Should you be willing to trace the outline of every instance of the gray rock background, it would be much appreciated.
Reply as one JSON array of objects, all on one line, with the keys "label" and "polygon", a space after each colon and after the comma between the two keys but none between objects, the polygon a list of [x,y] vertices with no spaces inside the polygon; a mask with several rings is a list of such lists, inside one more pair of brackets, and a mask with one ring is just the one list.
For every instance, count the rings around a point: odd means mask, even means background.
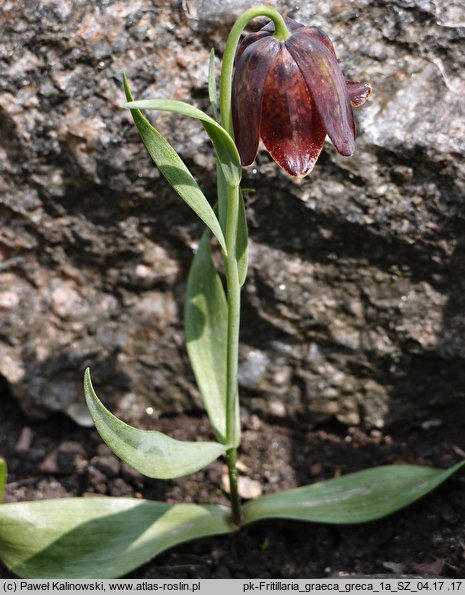
[{"label": "gray rock background", "polygon": [[[273,4],[302,22],[323,27],[333,39],[346,78],[371,80],[374,93],[369,105],[356,112],[360,129],[354,158],[338,157],[329,141],[313,174],[301,181],[290,180],[263,153],[245,176],[244,186],[256,189],[248,197],[251,244],[250,276],[244,293],[240,378],[244,410],[310,424],[335,416],[344,423],[381,427],[390,422],[439,423],[446,408],[463,408],[465,392],[465,226],[464,222],[465,82],[465,16],[462,2],[441,0],[340,0],[300,2],[292,0]],[[81,372],[91,364],[98,393],[129,420],[201,407],[183,344],[182,313],[187,271],[203,226],[164,182],[146,154],[127,113],[119,108],[123,100],[119,75],[126,70],[136,98],[173,97],[207,108],[207,63],[211,46],[220,56],[234,16],[254,3],[210,0],[159,1],[155,0],[3,0],[0,9],[0,372],[28,414],[41,415],[60,409],[85,424]],[[159,114],[155,122],[184,158],[208,196],[214,201],[214,164],[208,140],[196,122]]]}]

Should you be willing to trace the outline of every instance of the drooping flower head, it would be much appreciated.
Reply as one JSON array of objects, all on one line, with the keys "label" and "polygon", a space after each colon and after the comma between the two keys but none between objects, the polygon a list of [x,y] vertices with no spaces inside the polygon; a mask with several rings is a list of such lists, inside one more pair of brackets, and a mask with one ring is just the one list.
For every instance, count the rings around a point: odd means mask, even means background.
[{"label": "drooping flower head", "polygon": [[355,125],[352,107],[363,106],[371,91],[367,83],[346,81],[340,69],[332,43],[321,29],[314,27],[306,27],[289,18],[284,19],[291,35],[284,42],[273,37],[274,25],[272,21],[256,33],[247,34],[238,47],[236,58],[232,92],[232,110],[235,139],[244,166],[250,165],[256,158],[260,137],[273,159],[286,171],[294,176],[302,177],[311,172],[318,158],[327,134],[341,155],[351,156],[355,147]]}]

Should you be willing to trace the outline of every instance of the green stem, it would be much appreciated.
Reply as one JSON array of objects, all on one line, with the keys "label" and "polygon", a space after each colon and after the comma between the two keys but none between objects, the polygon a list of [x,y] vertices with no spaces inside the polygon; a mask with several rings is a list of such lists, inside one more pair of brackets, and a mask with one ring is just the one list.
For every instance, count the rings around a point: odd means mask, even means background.
[{"label": "green stem", "polygon": [[228,468],[228,472],[230,489],[231,515],[231,521],[236,527],[240,527],[242,520],[242,516],[239,493],[238,492],[238,473],[236,465],[237,459],[237,448],[231,448],[226,453],[226,459]]},{"label": "green stem", "polygon": [[[225,238],[228,253],[225,259],[225,267],[227,291],[228,313],[227,355],[226,432],[226,440],[227,444],[237,445],[239,441],[239,436],[237,436],[238,386],[237,379],[240,318],[240,287],[236,254],[237,227],[239,204],[239,186],[228,186],[226,230]],[[234,524],[239,525],[241,520],[240,507],[240,501],[238,492],[236,463],[237,449],[235,446],[227,451],[227,460],[230,484],[230,497],[232,509],[232,520]]]},{"label": "green stem", "polygon": [[[238,492],[238,476],[236,463],[239,440],[237,418],[239,405],[238,400],[238,384],[237,380],[240,318],[240,284],[236,251],[239,205],[239,186],[227,186],[225,216],[225,237],[227,254],[224,258],[227,291],[228,313],[226,400],[226,440],[228,445],[232,445],[227,452],[227,461],[230,484],[230,498],[232,510],[232,522],[239,527],[241,520],[240,498]],[[263,6],[259,6],[245,11],[234,24],[227,41],[223,58],[220,82],[220,103],[221,119],[225,129],[234,139],[231,110],[231,100],[234,58],[241,34],[249,21],[258,16],[269,17],[274,22],[275,28],[274,37],[281,41],[287,40],[290,34],[281,15],[273,9]],[[219,189],[224,190],[224,180],[219,180]]]},{"label": "green stem", "polygon": [[220,105],[221,117],[223,126],[234,139],[231,110],[231,97],[234,60],[238,43],[239,43],[241,34],[249,21],[256,17],[263,16],[270,18],[273,22],[275,27],[274,37],[281,41],[285,41],[290,35],[283,18],[277,11],[269,7],[263,6],[258,6],[245,11],[236,21],[228,37],[223,57],[220,81]]}]

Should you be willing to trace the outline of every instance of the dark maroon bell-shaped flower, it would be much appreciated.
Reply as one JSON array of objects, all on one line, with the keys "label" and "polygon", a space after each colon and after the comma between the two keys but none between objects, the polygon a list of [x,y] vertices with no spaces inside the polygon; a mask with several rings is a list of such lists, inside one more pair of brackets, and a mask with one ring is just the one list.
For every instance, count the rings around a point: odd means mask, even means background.
[{"label": "dark maroon bell-shaped flower", "polygon": [[244,166],[250,165],[256,158],[260,137],[273,159],[286,171],[294,176],[303,177],[312,170],[322,149],[327,134],[337,150],[343,156],[352,156],[355,146],[355,125],[352,107],[362,106],[371,92],[370,86],[366,83],[346,81],[340,69],[332,43],[323,31],[315,27],[306,27],[286,17],[285,22],[291,34],[284,42],[273,37],[274,27],[272,22],[257,32],[245,36],[237,50],[232,92],[232,109],[235,140]]}]

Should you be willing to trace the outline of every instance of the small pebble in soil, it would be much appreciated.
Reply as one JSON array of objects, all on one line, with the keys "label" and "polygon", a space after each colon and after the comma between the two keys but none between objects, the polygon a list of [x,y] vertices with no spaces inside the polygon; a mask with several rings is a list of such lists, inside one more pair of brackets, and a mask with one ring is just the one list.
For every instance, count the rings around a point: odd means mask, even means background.
[{"label": "small pebble in soil", "polygon": [[58,451],[54,450],[46,456],[46,457],[39,465],[38,469],[40,473],[47,474],[56,475],[62,472],[59,466],[57,461]]},{"label": "small pebble in soil", "polygon": [[[239,476],[238,481],[238,492],[240,497],[246,499],[251,499],[256,498],[262,495],[262,486],[260,482],[251,478],[243,476]],[[230,492],[230,484],[229,479],[228,470],[226,466],[224,466],[222,476],[222,486],[225,492],[228,493]]]},{"label": "small pebble in soil", "polygon": [[27,426],[24,426],[21,431],[20,435],[16,444],[15,450],[18,452],[22,452],[27,451],[31,447],[33,435],[31,428]]}]

